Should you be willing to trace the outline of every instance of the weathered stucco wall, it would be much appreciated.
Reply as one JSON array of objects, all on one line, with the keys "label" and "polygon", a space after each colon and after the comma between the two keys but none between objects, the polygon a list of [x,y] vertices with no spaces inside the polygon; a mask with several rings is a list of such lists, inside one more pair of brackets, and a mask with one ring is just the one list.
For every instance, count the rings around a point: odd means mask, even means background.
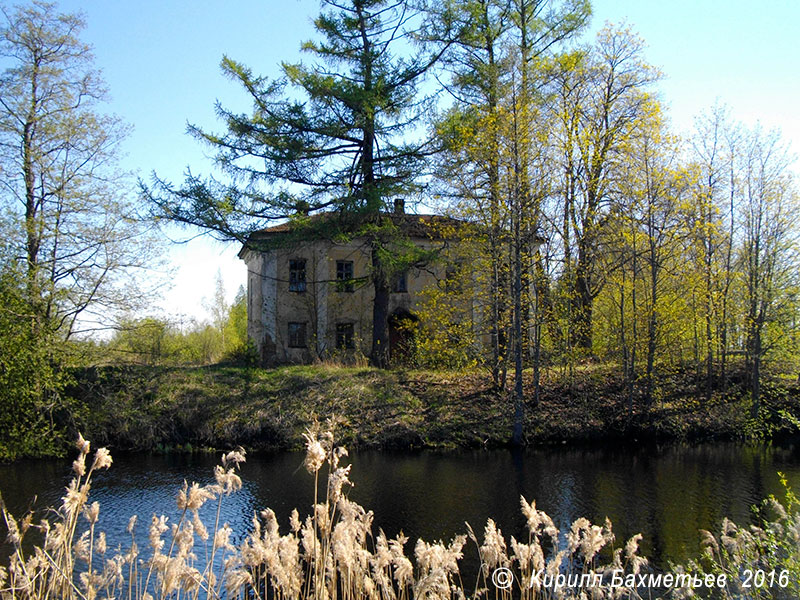
[{"label": "weathered stucco wall", "polygon": [[[243,256],[248,268],[248,333],[264,363],[308,362],[338,353],[357,351],[367,356],[371,350],[373,287],[369,277],[371,262],[369,246],[357,240],[346,244],[336,244],[326,241],[315,242],[292,248],[277,249],[266,252],[246,251]],[[390,299],[390,315],[400,310],[415,313],[420,299],[420,291],[427,286],[436,284],[437,268],[430,266],[426,268],[412,268],[406,275],[407,292],[392,292]],[[306,260],[306,287],[304,291],[290,291],[290,260]],[[342,290],[337,284],[336,261],[352,261],[354,283],[352,292]],[[353,324],[355,351],[336,349],[336,330],[338,324]],[[289,347],[289,323],[306,323],[306,346],[302,348]],[[433,242],[418,240],[420,245],[429,248],[433,246]]]}]

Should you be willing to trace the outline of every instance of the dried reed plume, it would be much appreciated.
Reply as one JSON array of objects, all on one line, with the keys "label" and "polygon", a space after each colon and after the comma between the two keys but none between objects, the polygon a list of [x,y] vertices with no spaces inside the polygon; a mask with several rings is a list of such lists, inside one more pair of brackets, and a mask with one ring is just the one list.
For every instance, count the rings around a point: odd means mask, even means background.
[{"label": "dried reed plume", "polygon": [[[274,511],[266,508],[252,518],[252,528],[239,546],[234,546],[232,528],[219,520],[224,497],[242,488],[237,466],[245,460],[244,450],[227,453],[214,471],[214,484],[184,483],[176,498],[181,517],[172,525],[164,515],[151,517],[146,555],[140,551],[134,532],[136,516],[128,522],[129,546],[109,556],[104,533],[95,531],[100,505],[88,499],[94,472],[111,466],[113,460],[105,448],[97,450],[87,470],[90,444],[80,436],[76,445],[80,454],[73,464],[74,477],[52,519],[33,524],[32,512],[16,521],[0,502],[13,552],[7,567],[0,567],[0,599],[5,600],[162,600],[238,598],[250,600],[362,600],[451,599],[488,597],[525,600],[575,598],[590,599],[653,597],[654,591],[627,585],[609,586],[609,574],[636,575],[649,569],[647,560],[638,555],[640,534],[616,549],[610,521],[599,527],[580,517],[564,533],[558,529],[549,516],[521,497],[521,509],[527,525],[527,540],[506,539],[495,522],[489,518],[481,540],[467,523],[467,535],[456,535],[449,543],[416,541],[412,559],[406,554],[408,538],[401,533],[391,540],[380,530],[373,534],[373,514],[348,498],[350,466],[339,466],[347,451],[335,445],[332,429],[307,431],[305,466],[318,483],[322,471],[327,479],[325,499],[314,498],[313,513],[302,520],[296,509],[291,514],[288,531],[282,534]],[[706,531],[706,554],[687,568],[696,572],[727,572],[739,574],[744,565],[765,564],[767,542],[784,551],[783,559],[797,563],[800,529],[796,498],[789,496],[789,512],[777,501],[771,504],[778,517],[767,528],[743,530],[726,520],[719,539]],[[469,539],[473,544],[481,565],[474,586],[464,583],[460,566]],[[197,513],[206,502],[217,502],[213,531],[209,532]],[[45,541],[30,552],[23,551],[23,539],[31,527],[42,531]],[[508,569],[507,587],[496,587],[495,569]],[[678,587],[664,592],[682,598],[693,591]],[[725,598],[739,597],[736,589],[716,590]],[[569,581],[580,585],[547,585],[548,578]],[[86,529],[78,535],[80,519]]]}]

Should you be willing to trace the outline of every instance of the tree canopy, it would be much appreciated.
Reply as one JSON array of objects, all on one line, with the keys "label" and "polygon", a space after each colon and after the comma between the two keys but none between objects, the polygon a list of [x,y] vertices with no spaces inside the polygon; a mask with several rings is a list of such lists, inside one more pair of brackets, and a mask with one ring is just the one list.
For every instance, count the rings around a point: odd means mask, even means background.
[{"label": "tree canopy", "polygon": [[[214,178],[189,175],[180,188],[156,178],[153,186],[144,190],[160,216],[209,230],[223,239],[253,244],[250,234],[274,220],[293,218],[305,236],[365,238],[371,258],[374,291],[372,360],[383,367],[388,363],[388,311],[389,283],[393,272],[416,259],[412,248],[408,256],[397,259],[403,239],[390,220],[381,217],[395,197],[414,193],[434,143],[418,129],[430,100],[418,94],[421,80],[447,46],[442,44],[433,52],[415,45],[416,36],[423,30],[424,15],[417,3],[410,0],[324,0],[322,12],[314,22],[319,39],[305,42],[301,48],[311,56],[311,63],[281,64],[282,75],[277,81],[255,75],[249,68],[227,56],[221,61],[224,74],[241,84],[254,103],[251,114],[237,114],[218,105],[217,111],[227,130],[218,135],[191,125],[189,132],[216,151],[215,163],[230,181],[223,183]],[[324,220],[324,230],[303,217],[319,212],[333,212],[337,218]]]},{"label": "tree canopy", "polygon": [[0,32],[0,54],[7,66],[0,76],[0,162],[4,171],[0,199],[5,210],[2,215],[6,241],[13,249],[14,259],[24,263],[28,299],[40,320],[48,320],[65,339],[82,330],[106,321],[115,308],[134,306],[139,297],[130,272],[153,264],[156,247],[149,238],[145,244],[138,244],[145,227],[137,219],[133,201],[115,164],[117,149],[128,129],[116,118],[99,112],[107,91],[94,66],[91,50],[79,37],[85,23],[80,15],[59,13],[54,4],[37,1],[28,6],[4,10],[5,23]]},{"label": "tree canopy", "polygon": [[[0,371],[3,381],[0,411],[13,425],[12,437],[0,454],[29,453],[32,446],[48,453],[58,446],[61,421],[56,417],[67,401],[63,396],[67,341],[109,325],[123,310],[138,307],[143,293],[131,273],[154,266],[159,245],[145,235],[149,227],[137,219],[135,201],[115,163],[118,146],[128,129],[116,118],[100,111],[107,90],[93,65],[92,51],[79,37],[85,24],[81,15],[60,13],[54,4],[38,0],[27,5],[2,9],[3,22],[0,26],[0,57],[4,68],[0,76],[0,232],[3,238],[0,271]],[[36,441],[37,435],[47,437],[47,442]]]}]

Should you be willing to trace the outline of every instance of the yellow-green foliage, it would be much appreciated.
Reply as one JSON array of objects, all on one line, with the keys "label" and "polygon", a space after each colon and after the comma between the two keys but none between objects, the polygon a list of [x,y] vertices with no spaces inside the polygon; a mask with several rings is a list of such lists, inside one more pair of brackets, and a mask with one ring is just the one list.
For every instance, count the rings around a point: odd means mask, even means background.
[{"label": "yellow-green foliage", "polygon": [[225,333],[225,353],[228,355],[235,355],[246,351],[248,346],[247,329],[247,300],[244,288],[240,288],[234,301],[230,308],[224,325]]},{"label": "yellow-green foliage", "polygon": [[231,306],[224,305],[215,318],[215,324],[193,322],[188,328],[179,327],[165,319],[147,317],[123,321],[106,349],[112,353],[119,362],[151,365],[204,365],[226,360],[239,360],[247,357],[249,350],[247,332],[246,295],[241,288]]},{"label": "yellow-green foliage", "polygon": [[480,267],[486,262],[474,254],[477,245],[462,234],[459,243],[443,251],[440,256],[442,275],[435,286],[430,286],[420,292],[417,312],[420,318],[414,332],[415,360],[421,366],[437,368],[472,368],[479,362],[483,349],[481,345],[481,324],[482,318],[480,304],[485,283]]}]

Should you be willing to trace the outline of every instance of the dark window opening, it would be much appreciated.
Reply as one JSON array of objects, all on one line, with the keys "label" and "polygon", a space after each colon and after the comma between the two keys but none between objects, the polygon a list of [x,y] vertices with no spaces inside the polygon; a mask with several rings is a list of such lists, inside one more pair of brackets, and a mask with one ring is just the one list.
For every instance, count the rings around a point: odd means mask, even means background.
[{"label": "dark window opening", "polygon": [[306,292],[306,259],[291,259],[289,262],[289,290],[295,292]]},{"label": "dark window opening", "polygon": [[338,323],[336,326],[336,349],[354,349],[354,325],[351,323]]},{"label": "dark window opening", "polygon": [[392,291],[396,293],[407,293],[407,277],[405,272],[397,275],[393,282],[393,286]]},{"label": "dark window opening", "polygon": [[353,278],[354,272],[353,265],[353,261],[341,260],[336,262],[336,267],[337,291],[342,292],[354,292]]},{"label": "dark window opening", "polygon": [[288,346],[291,348],[306,348],[306,322],[288,322]]},{"label": "dark window opening", "polygon": [[413,363],[415,347],[414,339],[417,326],[419,320],[417,316],[404,309],[398,309],[388,317],[389,335],[389,343],[390,355],[392,363],[396,365],[405,364],[409,365]]}]

